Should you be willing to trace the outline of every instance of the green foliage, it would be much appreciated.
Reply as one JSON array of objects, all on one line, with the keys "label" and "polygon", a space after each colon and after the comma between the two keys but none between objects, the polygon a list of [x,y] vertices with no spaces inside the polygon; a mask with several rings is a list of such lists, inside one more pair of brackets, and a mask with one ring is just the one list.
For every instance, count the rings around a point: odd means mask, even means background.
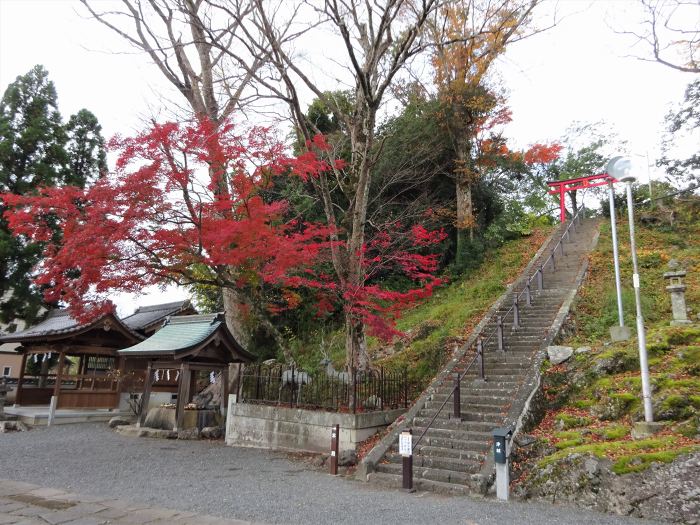
[{"label": "green foliage", "polygon": [[86,109],[82,109],[76,114],[71,116],[65,128],[68,138],[66,149],[69,159],[69,170],[65,182],[69,184],[84,187],[102,176],[107,170],[105,143],[101,133],[101,127],[95,115]]},{"label": "green foliage", "polygon": [[584,427],[591,423],[591,418],[585,417],[578,417],[563,413],[556,416],[555,420],[565,429],[569,429],[573,428]]},{"label": "green foliage", "polygon": [[[593,347],[590,352],[580,354],[564,366],[544,371],[543,379],[552,412],[535,432],[549,439],[557,450],[538,463],[542,466],[574,453],[590,453],[613,460],[613,471],[619,474],[642,471],[654,462],[672,461],[677,455],[692,450],[700,450],[700,342],[700,329],[697,325],[669,326],[671,311],[663,273],[667,270],[666,263],[672,257],[680,260],[688,267],[686,299],[691,312],[696,311],[700,292],[700,277],[694,270],[700,260],[700,245],[682,241],[697,238],[700,233],[700,224],[688,210],[695,203],[684,199],[683,203],[674,202],[674,210],[688,219],[676,222],[671,230],[644,223],[637,225],[638,254],[642,271],[642,294],[650,369],[654,418],[667,424],[662,434],[648,440],[628,441],[633,422],[643,420],[637,340],[609,343],[608,327],[618,323],[609,228],[604,222],[598,248],[591,254],[588,278],[578,295],[575,310],[578,331],[560,343],[571,346],[586,345]],[[629,284],[631,275],[626,227],[620,224],[622,279],[625,292],[623,299],[627,326],[634,326],[635,303]],[[583,426],[578,422],[579,417],[587,420]],[[696,444],[690,449],[688,437]],[[556,432],[559,428],[576,430]]]},{"label": "green foliage", "polygon": [[[29,194],[40,186],[75,184],[81,187],[98,176],[105,166],[104,144],[96,118],[86,109],[70,118],[68,125],[64,126],[58,108],[56,89],[43,66],[38,65],[25,75],[19,77],[8,86],[0,102],[0,193]],[[19,318],[30,324],[35,321],[42,303],[41,292],[31,285],[31,270],[41,259],[42,247],[11,235],[2,214],[5,208],[0,203],[0,297],[5,297],[0,304],[0,322],[7,323]]]},{"label": "green foliage", "polygon": [[671,450],[666,450],[658,452],[650,452],[621,457],[614,463],[612,468],[613,472],[619,475],[643,471],[650,467],[654,463],[670,463],[681,454],[690,453],[700,449],[700,447],[687,446]]},{"label": "green foliage", "polygon": [[668,133],[663,143],[663,156],[657,164],[664,168],[673,181],[684,184],[697,186],[700,182],[700,155],[697,147],[685,148],[680,147],[677,151],[673,149],[681,143],[684,136],[696,137],[700,128],[700,91],[700,79],[696,79],[689,83],[686,89],[683,101],[676,112],[671,112],[666,116],[667,129]]}]

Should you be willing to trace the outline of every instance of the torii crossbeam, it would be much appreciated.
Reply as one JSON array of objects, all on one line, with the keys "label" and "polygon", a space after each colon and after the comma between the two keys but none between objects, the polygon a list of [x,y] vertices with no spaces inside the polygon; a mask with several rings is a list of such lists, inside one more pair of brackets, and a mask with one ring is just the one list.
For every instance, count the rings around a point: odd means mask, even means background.
[{"label": "torii crossbeam", "polygon": [[569,191],[576,191],[576,190],[602,186],[608,184],[608,182],[618,182],[607,174],[598,174],[589,176],[572,179],[556,181],[548,181],[547,185],[554,188],[547,193],[553,195],[559,194],[560,198],[560,219],[563,224],[566,220],[565,193]]}]

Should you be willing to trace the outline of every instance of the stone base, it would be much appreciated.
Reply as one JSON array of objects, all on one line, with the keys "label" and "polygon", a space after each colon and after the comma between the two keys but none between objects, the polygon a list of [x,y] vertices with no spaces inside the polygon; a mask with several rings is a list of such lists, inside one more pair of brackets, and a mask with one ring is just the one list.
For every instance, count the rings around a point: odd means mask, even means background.
[{"label": "stone base", "polygon": [[613,326],[609,329],[612,342],[617,342],[626,341],[630,339],[631,335],[631,331],[629,327],[623,326]]},{"label": "stone base", "polygon": [[665,428],[665,424],[658,422],[635,422],[631,433],[632,439],[645,439],[651,437]]},{"label": "stone base", "polygon": [[673,320],[670,322],[670,326],[685,326],[693,323],[689,320]]}]

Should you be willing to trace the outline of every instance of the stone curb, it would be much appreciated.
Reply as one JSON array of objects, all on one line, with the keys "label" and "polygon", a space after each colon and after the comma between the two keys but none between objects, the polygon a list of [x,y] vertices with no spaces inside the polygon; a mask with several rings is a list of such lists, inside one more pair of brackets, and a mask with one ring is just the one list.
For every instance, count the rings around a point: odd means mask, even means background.
[{"label": "stone curb", "polygon": [[157,507],[111,498],[80,495],[57,489],[41,487],[37,485],[0,478],[0,523],[40,523],[74,525],[129,524],[160,524],[197,525],[201,524],[220,525],[253,525],[252,522],[223,518],[207,515],[201,515],[191,512]]}]

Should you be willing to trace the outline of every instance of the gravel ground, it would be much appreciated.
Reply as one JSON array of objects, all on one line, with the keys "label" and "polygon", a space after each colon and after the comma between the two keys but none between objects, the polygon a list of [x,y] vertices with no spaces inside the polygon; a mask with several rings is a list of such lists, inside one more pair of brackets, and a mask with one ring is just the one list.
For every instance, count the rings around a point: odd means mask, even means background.
[{"label": "gravel ground", "polygon": [[431,493],[409,494],[343,478],[336,478],[311,469],[306,462],[290,460],[285,454],[252,449],[225,447],[222,442],[175,441],[124,437],[108,429],[105,424],[79,424],[34,429],[25,433],[0,434],[0,477],[97,496],[108,496],[156,506],[264,523],[326,523],[425,524],[429,523],[473,525],[498,524],[639,524],[652,522],[601,514],[563,506],[439,496]]}]

